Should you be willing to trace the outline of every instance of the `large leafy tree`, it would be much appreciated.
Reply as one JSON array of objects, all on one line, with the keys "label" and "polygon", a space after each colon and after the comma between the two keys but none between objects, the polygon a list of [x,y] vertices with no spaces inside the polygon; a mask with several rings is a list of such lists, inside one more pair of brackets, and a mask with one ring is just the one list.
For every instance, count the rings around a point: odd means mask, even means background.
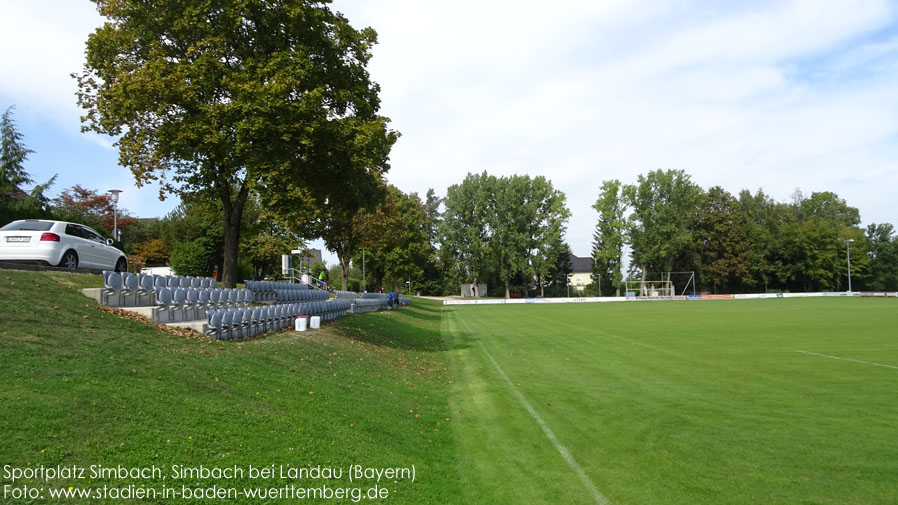
[{"label": "large leafy tree", "polygon": [[214,194],[221,202],[223,218],[223,285],[235,286],[241,218],[248,198],[256,192],[263,204],[276,211],[314,208],[326,202],[352,198],[358,187],[373,184],[379,174],[388,170],[388,153],[398,134],[387,129],[388,120],[379,114],[378,86],[370,80],[366,67],[377,34],[370,28],[355,30],[343,15],[331,11],[324,0],[232,0],[185,2],[178,0],[93,0],[108,21],[88,37],[85,68],[77,77],[79,103],[85,110],[84,129],[118,137],[120,163],[132,170],[138,185],[160,180],[163,192],[183,195]]},{"label": "large leafy tree", "polygon": [[444,255],[453,259],[457,270],[452,277],[476,284],[488,274],[489,248],[489,240],[492,235],[491,223],[493,207],[490,201],[496,184],[496,178],[484,172],[481,174],[468,174],[461,183],[449,187],[444,202],[445,210],[440,228]]},{"label": "large leafy tree", "polygon": [[445,210],[441,227],[443,249],[456,259],[463,279],[469,279],[474,283],[492,276],[504,285],[506,297],[510,296],[510,283],[517,279],[529,284],[534,277],[545,278],[555,268],[561,249],[562,239],[570,213],[566,206],[564,194],[554,189],[550,181],[543,177],[513,176],[498,178],[485,173],[469,174],[461,184],[450,187],[444,200]]},{"label": "large leafy tree", "polygon": [[871,275],[866,284],[867,289],[874,290],[898,290],[898,239],[895,235],[893,225],[888,223],[878,224],[869,224],[866,230],[867,241],[870,245],[869,251]]},{"label": "large leafy tree", "polygon": [[709,189],[705,196],[701,210],[698,234],[702,244],[701,278],[703,283],[712,287],[713,292],[723,291],[729,293],[740,290],[742,285],[750,280],[750,262],[752,256],[750,246],[741,222],[742,217],[735,198],[718,185]]},{"label": "large leafy tree", "polygon": [[488,242],[489,257],[493,272],[497,274],[504,285],[506,298],[510,297],[510,281],[516,277],[526,277],[528,273],[532,276],[532,271],[529,261],[529,249],[531,245],[529,231],[530,222],[536,218],[536,208],[530,194],[530,177],[516,175],[497,179],[488,199],[491,210],[488,221],[492,233]]},{"label": "large leafy tree", "polygon": [[593,237],[594,273],[599,275],[600,283],[598,291],[599,297],[608,294],[613,290],[616,296],[620,296],[623,277],[622,270],[623,249],[625,242],[627,221],[625,215],[627,208],[622,192],[622,186],[619,180],[609,180],[603,182],[598,198],[593,207],[598,213],[599,217]]},{"label": "large leafy tree", "polygon": [[633,266],[640,268],[644,281],[650,271],[653,276],[679,268],[694,270],[698,248],[695,232],[704,191],[691,180],[690,176],[680,169],[663,171],[659,169],[638,177],[637,184],[626,186],[623,191],[628,204],[633,210],[628,227],[628,235],[631,241]]},{"label": "large leafy tree", "polygon": [[555,189],[550,181],[540,175],[529,181],[527,197],[522,201],[524,207],[529,210],[523,214],[528,218],[525,224],[526,235],[529,242],[528,253],[531,272],[524,268],[521,273],[534,275],[540,287],[540,296],[545,296],[545,281],[557,267],[559,256],[565,249],[563,242],[567,222],[571,214],[566,205],[566,196],[560,191]]},{"label": "large leafy tree", "polygon": [[[365,214],[363,228],[366,232],[366,266],[376,285],[396,289],[407,281],[417,284],[422,281],[425,271],[432,260],[432,247],[428,237],[430,226],[425,205],[416,193],[406,194],[393,186],[388,186],[385,200],[372,212]],[[356,261],[360,263],[361,258],[357,256]]]}]

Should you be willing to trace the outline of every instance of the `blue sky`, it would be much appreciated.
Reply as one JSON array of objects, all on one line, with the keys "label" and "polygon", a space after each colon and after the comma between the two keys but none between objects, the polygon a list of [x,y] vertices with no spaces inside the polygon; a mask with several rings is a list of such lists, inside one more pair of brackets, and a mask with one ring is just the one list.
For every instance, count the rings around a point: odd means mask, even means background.
[{"label": "blue sky", "polygon": [[[423,2],[400,0],[335,0],[331,7],[345,13],[355,27],[373,26],[380,35],[369,70],[382,87],[382,111],[403,135],[393,150],[389,181],[405,191],[424,193],[432,186],[440,195],[470,172],[545,175],[566,194],[573,214],[566,236],[576,255],[588,255],[596,216],[591,207],[603,180],[616,178],[626,183],[653,169],[683,169],[705,188],[718,184],[731,192],[762,189],[782,202],[795,192],[834,191],[860,209],[863,222],[898,222],[898,85],[898,4],[872,1],[715,2],[617,1],[571,1],[555,5],[531,1],[457,0],[453,2]],[[123,189],[122,205],[139,217],[161,216],[177,204],[175,199],[159,202],[156,188],[135,188],[129,170],[119,166],[111,140],[80,133],[74,81],[67,74],[80,70],[84,39],[102,21],[88,0],[0,0],[4,15],[0,21],[0,107],[16,104],[15,118],[32,153],[26,169],[40,182],[59,172],[56,191],[78,184],[102,190]]]}]

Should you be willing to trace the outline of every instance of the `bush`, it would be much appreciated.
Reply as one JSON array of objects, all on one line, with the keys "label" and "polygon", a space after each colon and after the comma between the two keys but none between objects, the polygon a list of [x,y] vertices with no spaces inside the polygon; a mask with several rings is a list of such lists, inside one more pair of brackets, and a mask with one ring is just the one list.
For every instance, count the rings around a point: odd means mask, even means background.
[{"label": "bush", "polygon": [[188,241],[177,244],[172,250],[170,256],[170,264],[175,273],[179,275],[202,276],[207,276],[211,274],[211,265],[209,264],[210,254],[202,244],[198,241]]},{"label": "bush", "polygon": [[243,257],[239,257],[238,260],[237,271],[238,269],[238,277],[237,282],[245,282],[245,280],[251,280],[256,278],[256,273],[252,263],[250,260]]},{"label": "bush", "polygon": [[143,256],[137,255],[128,255],[127,259],[128,263],[128,268],[129,272],[134,273],[139,273],[146,265],[146,260]]}]

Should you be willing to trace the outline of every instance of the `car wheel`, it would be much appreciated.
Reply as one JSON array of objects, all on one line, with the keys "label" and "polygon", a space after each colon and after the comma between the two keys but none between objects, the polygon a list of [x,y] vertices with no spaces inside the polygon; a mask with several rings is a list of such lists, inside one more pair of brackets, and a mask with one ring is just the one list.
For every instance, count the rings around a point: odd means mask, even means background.
[{"label": "car wheel", "polygon": [[63,256],[58,266],[71,269],[77,268],[78,264],[78,259],[77,254],[73,251],[69,249]]},{"label": "car wheel", "polygon": [[127,260],[124,258],[119,258],[116,264],[115,268],[115,272],[121,273],[127,271]]}]

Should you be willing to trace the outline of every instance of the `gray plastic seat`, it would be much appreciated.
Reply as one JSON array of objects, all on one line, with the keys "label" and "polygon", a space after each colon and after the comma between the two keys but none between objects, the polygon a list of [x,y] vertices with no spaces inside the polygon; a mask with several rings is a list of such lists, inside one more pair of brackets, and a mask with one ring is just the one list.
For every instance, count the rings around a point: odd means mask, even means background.
[{"label": "gray plastic seat", "polygon": [[121,305],[121,298],[123,286],[123,280],[121,274],[114,272],[104,272],[104,290],[101,292],[103,296],[102,300],[105,300],[104,305],[109,305],[109,297],[114,295],[118,297],[119,303],[116,305]]},{"label": "gray plastic seat", "polygon": [[209,295],[209,305],[216,307],[220,306],[220,299],[222,291],[214,288],[210,288]]},{"label": "gray plastic seat", "polygon": [[220,312],[216,310],[210,310],[206,312],[207,316],[207,334],[211,336],[216,339],[220,339],[221,329],[221,323],[222,317]]},{"label": "gray plastic seat", "polygon": [[232,337],[234,332],[236,329],[237,335],[236,339],[242,337],[243,320],[244,314],[244,309],[232,309],[233,313],[231,328]]},{"label": "gray plastic seat", "polygon": [[234,313],[234,309],[227,309],[220,312],[221,316],[220,336],[225,340],[232,338],[231,332],[233,321]]}]

